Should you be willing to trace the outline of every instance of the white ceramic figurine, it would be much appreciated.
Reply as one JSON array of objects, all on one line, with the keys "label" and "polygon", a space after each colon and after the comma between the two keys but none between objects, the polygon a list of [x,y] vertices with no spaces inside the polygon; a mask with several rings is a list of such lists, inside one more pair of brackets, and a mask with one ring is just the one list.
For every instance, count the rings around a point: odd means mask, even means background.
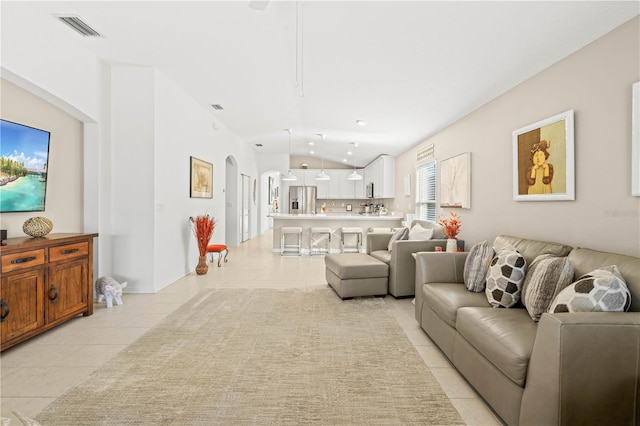
[{"label": "white ceramic figurine", "polygon": [[110,309],[113,305],[113,300],[115,300],[116,305],[122,305],[122,289],[127,286],[127,281],[121,284],[112,278],[107,276],[99,278],[95,283],[96,293],[98,297],[97,303],[101,303],[104,298],[106,298],[106,307]]}]

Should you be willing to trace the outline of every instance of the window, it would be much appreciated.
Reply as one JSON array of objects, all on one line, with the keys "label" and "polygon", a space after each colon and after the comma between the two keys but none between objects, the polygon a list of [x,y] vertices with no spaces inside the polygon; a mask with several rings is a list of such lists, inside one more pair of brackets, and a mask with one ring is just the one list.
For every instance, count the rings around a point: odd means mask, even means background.
[{"label": "window", "polygon": [[435,221],[436,219],[436,164],[434,160],[421,162],[416,165],[416,213],[417,219]]}]

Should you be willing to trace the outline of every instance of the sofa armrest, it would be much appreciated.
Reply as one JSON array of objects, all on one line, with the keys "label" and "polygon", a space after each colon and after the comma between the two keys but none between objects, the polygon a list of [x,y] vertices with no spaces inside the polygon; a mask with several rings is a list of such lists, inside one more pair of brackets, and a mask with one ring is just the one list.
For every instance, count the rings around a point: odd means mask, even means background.
[{"label": "sofa armrest", "polygon": [[436,246],[442,247],[443,251],[446,245],[446,240],[402,240],[393,242],[390,261],[389,293],[396,297],[414,296],[415,292],[415,284],[416,262],[411,254],[418,252],[434,252]]},{"label": "sofa armrest", "polygon": [[420,324],[420,318],[422,307],[422,288],[424,284],[433,283],[464,283],[463,276],[464,270],[464,266],[468,252],[463,252],[451,253],[445,252],[441,253],[431,252],[417,252],[416,257],[415,298],[415,313],[416,319]]},{"label": "sofa armrest", "polygon": [[366,235],[366,253],[369,254],[374,251],[384,250],[384,251],[388,250],[388,245],[390,240],[393,235],[391,232],[387,233],[368,232]]},{"label": "sofa armrest", "polygon": [[614,313],[590,312],[584,313],[544,314],[540,320],[533,350],[528,369],[520,416],[520,425],[559,424],[607,424],[632,425],[640,423],[640,312]]}]

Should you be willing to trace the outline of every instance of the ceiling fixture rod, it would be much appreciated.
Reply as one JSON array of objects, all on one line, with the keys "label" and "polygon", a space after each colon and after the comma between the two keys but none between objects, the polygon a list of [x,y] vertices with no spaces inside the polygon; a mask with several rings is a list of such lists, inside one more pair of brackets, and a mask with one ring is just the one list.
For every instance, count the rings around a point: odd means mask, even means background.
[{"label": "ceiling fixture rod", "polygon": [[346,178],[349,180],[361,180],[363,179],[362,175],[358,174],[356,170],[356,165],[355,156],[356,148],[358,147],[358,143],[352,142],[353,147],[354,145],[353,156],[353,173],[352,173]]},{"label": "ceiling fixture rod", "polygon": [[294,175],[292,173],[290,165],[291,165],[291,129],[286,129],[284,130],[288,133],[289,147],[289,155],[288,160],[289,158],[289,167],[288,174],[280,179],[283,181],[296,181],[297,177]]},{"label": "ceiling fixture rod", "polygon": [[304,28],[303,11],[304,3],[298,0],[296,3],[296,22],[295,29],[296,33],[295,40],[295,46],[296,50],[295,55],[295,87],[299,89],[299,96],[304,98],[304,41],[303,37],[304,33]]},{"label": "ceiling fixture rod", "polygon": [[[330,180],[330,176],[324,172],[324,164],[323,155],[321,155],[321,172],[316,176],[315,180],[322,181]],[[325,134],[318,134],[323,142],[324,142],[325,138]]]}]

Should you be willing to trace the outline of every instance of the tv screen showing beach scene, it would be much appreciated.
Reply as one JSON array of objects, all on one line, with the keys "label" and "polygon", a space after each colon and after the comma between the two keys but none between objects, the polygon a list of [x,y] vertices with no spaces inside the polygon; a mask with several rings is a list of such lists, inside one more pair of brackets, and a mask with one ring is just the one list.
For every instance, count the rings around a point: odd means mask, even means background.
[{"label": "tv screen showing beach scene", "polygon": [[45,211],[50,132],[0,119],[0,213]]}]

